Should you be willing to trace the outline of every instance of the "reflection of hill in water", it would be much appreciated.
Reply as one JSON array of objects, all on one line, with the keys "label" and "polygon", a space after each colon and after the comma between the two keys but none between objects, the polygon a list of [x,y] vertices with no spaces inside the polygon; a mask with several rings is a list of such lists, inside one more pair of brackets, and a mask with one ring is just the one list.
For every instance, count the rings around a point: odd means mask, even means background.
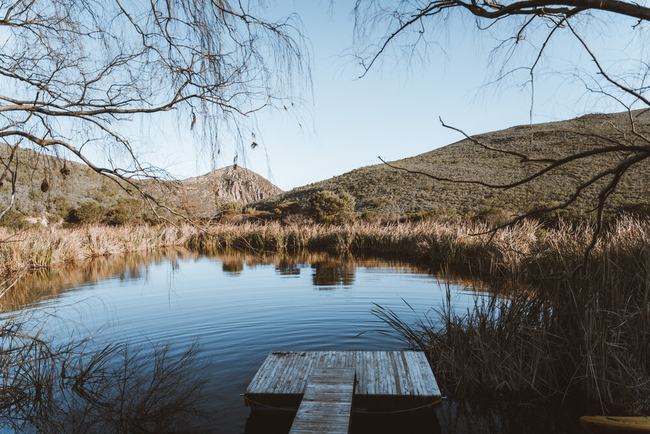
[{"label": "reflection of hill in water", "polygon": [[123,280],[141,279],[145,277],[149,266],[170,261],[170,266],[175,269],[179,267],[181,261],[202,258],[221,263],[222,271],[230,276],[240,276],[246,267],[252,268],[265,265],[275,265],[275,270],[278,275],[288,278],[300,276],[302,268],[309,268],[312,274],[312,284],[318,288],[354,285],[356,268],[362,267],[379,269],[390,268],[391,272],[416,272],[440,277],[446,280],[452,279],[456,284],[478,288],[484,285],[475,279],[464,278],[447,273],[445,277],[440,270],[422,267],[400,261],[345,255],[338,256],[323,252],[307,252],[297,255],[260,255],[235,251],[224,253],[211,253],[203,254],[182,249],[168,249],[148,253],[144,252],[93,259],[80,266],[65,266],[25,273],[15,286],[2,297],[0,310],[5,312],[18,310],[22,307],[34,304],[45,298],[57,297],[66,292],[92,283],[111,278]]}]

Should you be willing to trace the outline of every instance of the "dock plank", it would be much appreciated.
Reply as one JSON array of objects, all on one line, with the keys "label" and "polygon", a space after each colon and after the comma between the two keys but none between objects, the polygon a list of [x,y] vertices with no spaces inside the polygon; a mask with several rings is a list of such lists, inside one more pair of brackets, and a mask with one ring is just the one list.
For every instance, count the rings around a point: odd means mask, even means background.
[{"label": "dock plank", "polygon": [[[322,433],[343,434],[348,434],[354,391],[354,384],[355,372],[354,368],[327,367],[314,369],[308,381],[303,398],[291,428],[290,434]],[[334,355],[328,354],[330,363],[335,363]]]}]

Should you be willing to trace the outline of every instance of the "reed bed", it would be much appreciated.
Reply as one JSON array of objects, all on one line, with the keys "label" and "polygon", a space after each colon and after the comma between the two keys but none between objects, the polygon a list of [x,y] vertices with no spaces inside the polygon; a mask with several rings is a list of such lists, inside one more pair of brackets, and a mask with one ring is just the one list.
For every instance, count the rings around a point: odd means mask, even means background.
[{"label": "reed bed", "polygon": [[3,385],[0,395],[0,429],[12,432],[66,433],[112,432],[117,433],[171,433],[188,430],[188,424],[208,416],[203,408],[206,397],[204,392],[206,363],[200,360],[200,348],[196,342],[177,354],[172,346],[154,343],[144,346],[111,343],[103,346],[94,345],[90,340],[81,340],[71,337],[70,342],[58,344],[44,336],[49,323],[44,323],[42,318],[35,322],[27,312],[4,320],[0,326],[0,379]]},{"label": "reed bed", "polygon": [[539,239],[546,250],[532,251],[511,268],[515,271],[534,269],[535,276],[554,276],[536,283],[533,292],[519,273],[503,280],[502,285],[491,285],[491,294],[477,298],[473,308],[459,312],[454,309],[450,289],[443,308],[434,315],[421,316],[416,323],[406,323],[391,311],[378,306],[374,313],[396,330],[408,345],[427,352],[438,378],[449,394],[457,398],[478,396],[525,401],[547,400],[555,396],[566,402],[597,403],[604,414],[624,413],[642,415],[650,414],[650,251],[650,231],[647,223],[625,218],[612,225],[593,251],[585,267],[575,273],[583,251],[579,248],[588,242],[588,228],[565,227],[541,233]]},{"label": "reed bed", "polygon": [[29,270],[47,268],[56,265],[76,263],[87,259],[139,251],[152,251],[165,247],[185,245],[196,230],[189,225],[178,228],[171,226],[124,226],[120,227],[94,226],[74,229],[54,228],[35,228],[24,231],[14,231],[0,227],[0,274],[6,274],[20,270]]},{"label": "reed bed", "polygon": [[[219,224],[204,228],[187,225],[179,226],[92,226],[73,229],[51,228],[37,228],[19,232],[0,228],[0,275],[17,270],[44,268],[60,264],[73,263],[92,258],[141,251],[153,251],[164,247],[181,246],[204,252],[238,249],[261,255],[268,253],[299,253],[307,249],[342,253],[367,254],[405,258],[412,260],[450,264],[464,267],[469,271],[490,276],[506,276],[521,275],[524,279],[541,278],[564,273],[572,266],[578,265],[591,238],[591,228],[587,225],[560,224],[557,228],[547,229],[532,219],[490,234],[487,224],[475,222],[457,223],[443,223],[432,221],[409,223],[390,222],[381,224],[359,221],[343,225],[310,224],[306,225],[285,225],[278,222],[226,224]],[[643,243],[650,239],[650,224],[626,217],[613,224],[595,247],[593,257],[603,257],[603,249],[609,251],[618,244],[631,247],[615,254],[631,255],[629,260],[636,261],[636,250],[643,249]]]}]

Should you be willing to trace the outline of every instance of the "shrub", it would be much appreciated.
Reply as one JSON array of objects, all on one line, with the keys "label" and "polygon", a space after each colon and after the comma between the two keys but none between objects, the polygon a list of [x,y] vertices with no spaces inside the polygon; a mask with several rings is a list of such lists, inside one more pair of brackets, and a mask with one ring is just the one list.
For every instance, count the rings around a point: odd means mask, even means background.
[{"label": "shrub", "polygon": [[13,209],[9,209],[0,220],[0,226],[18,230],[27,229],[33,225],[25,219],[22,213]]},{"label": "shrub", "polygon": [[136,224],[146,222],[145,212],[143,212],[142,207],[143,203],[141,201],[133,199],[120,199],[115,205],[110,208],[103,219],[103,223],[113,226],[119,226],[130,222]]},{"label": "shrub", "polygon": [[232,218],[237,215],[243,214],[243,205],[238,202],[225,202],[221,207],[221,220],[228,220]]},{"label": "shrub", "polygon": [[354,211],[355,199],[352,195],[344,191],[337,193],[328,190],[325,190],[314,193],[309,199],[312,214],[319,220],[331,221],[339,217],[343,219],[350,218]]},{"label": "shrub", "polygon": [[84,202],[77,208],[71,208],[64,219],[65,223],[69,225],[81,225],[96,224],[103,220],[107,212],[107,210],[101,206],[92,202]]},{"label": "shrub", "polygon": [[118,204],[110,208],[105,217],[103,221],[106,224],[112,226],[120,226],[126,224],[130,219],[130,213],[127,207]]}]

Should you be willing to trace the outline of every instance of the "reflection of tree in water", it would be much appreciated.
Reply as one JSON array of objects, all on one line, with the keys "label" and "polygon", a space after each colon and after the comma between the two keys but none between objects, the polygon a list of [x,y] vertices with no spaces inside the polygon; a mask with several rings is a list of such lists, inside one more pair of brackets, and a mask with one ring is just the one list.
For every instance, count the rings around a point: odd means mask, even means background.
[{"label": "reflection of tree in water", "polygon": [[277,274],[284,276],[296,276],[300,275],[300,269],[297,265],[295,261],[289,261],[282,258],[276,265],[275,269]]},{"label": "reflection of tree in water", "polygon": [[315,262],[311,264],[314,271],[312,276],[314,286],[350,286],[354,283],[355,275],[355,268],[341,265],[340,263],[336,264],[329,262]]},{"label": "reflection of tree in water", "polygon": [[231,260],[224,260],[222,264],[222,270],[227,273],[234,275],[240,275],[244,267],[244,261],[241,259],[235,259]]}]

